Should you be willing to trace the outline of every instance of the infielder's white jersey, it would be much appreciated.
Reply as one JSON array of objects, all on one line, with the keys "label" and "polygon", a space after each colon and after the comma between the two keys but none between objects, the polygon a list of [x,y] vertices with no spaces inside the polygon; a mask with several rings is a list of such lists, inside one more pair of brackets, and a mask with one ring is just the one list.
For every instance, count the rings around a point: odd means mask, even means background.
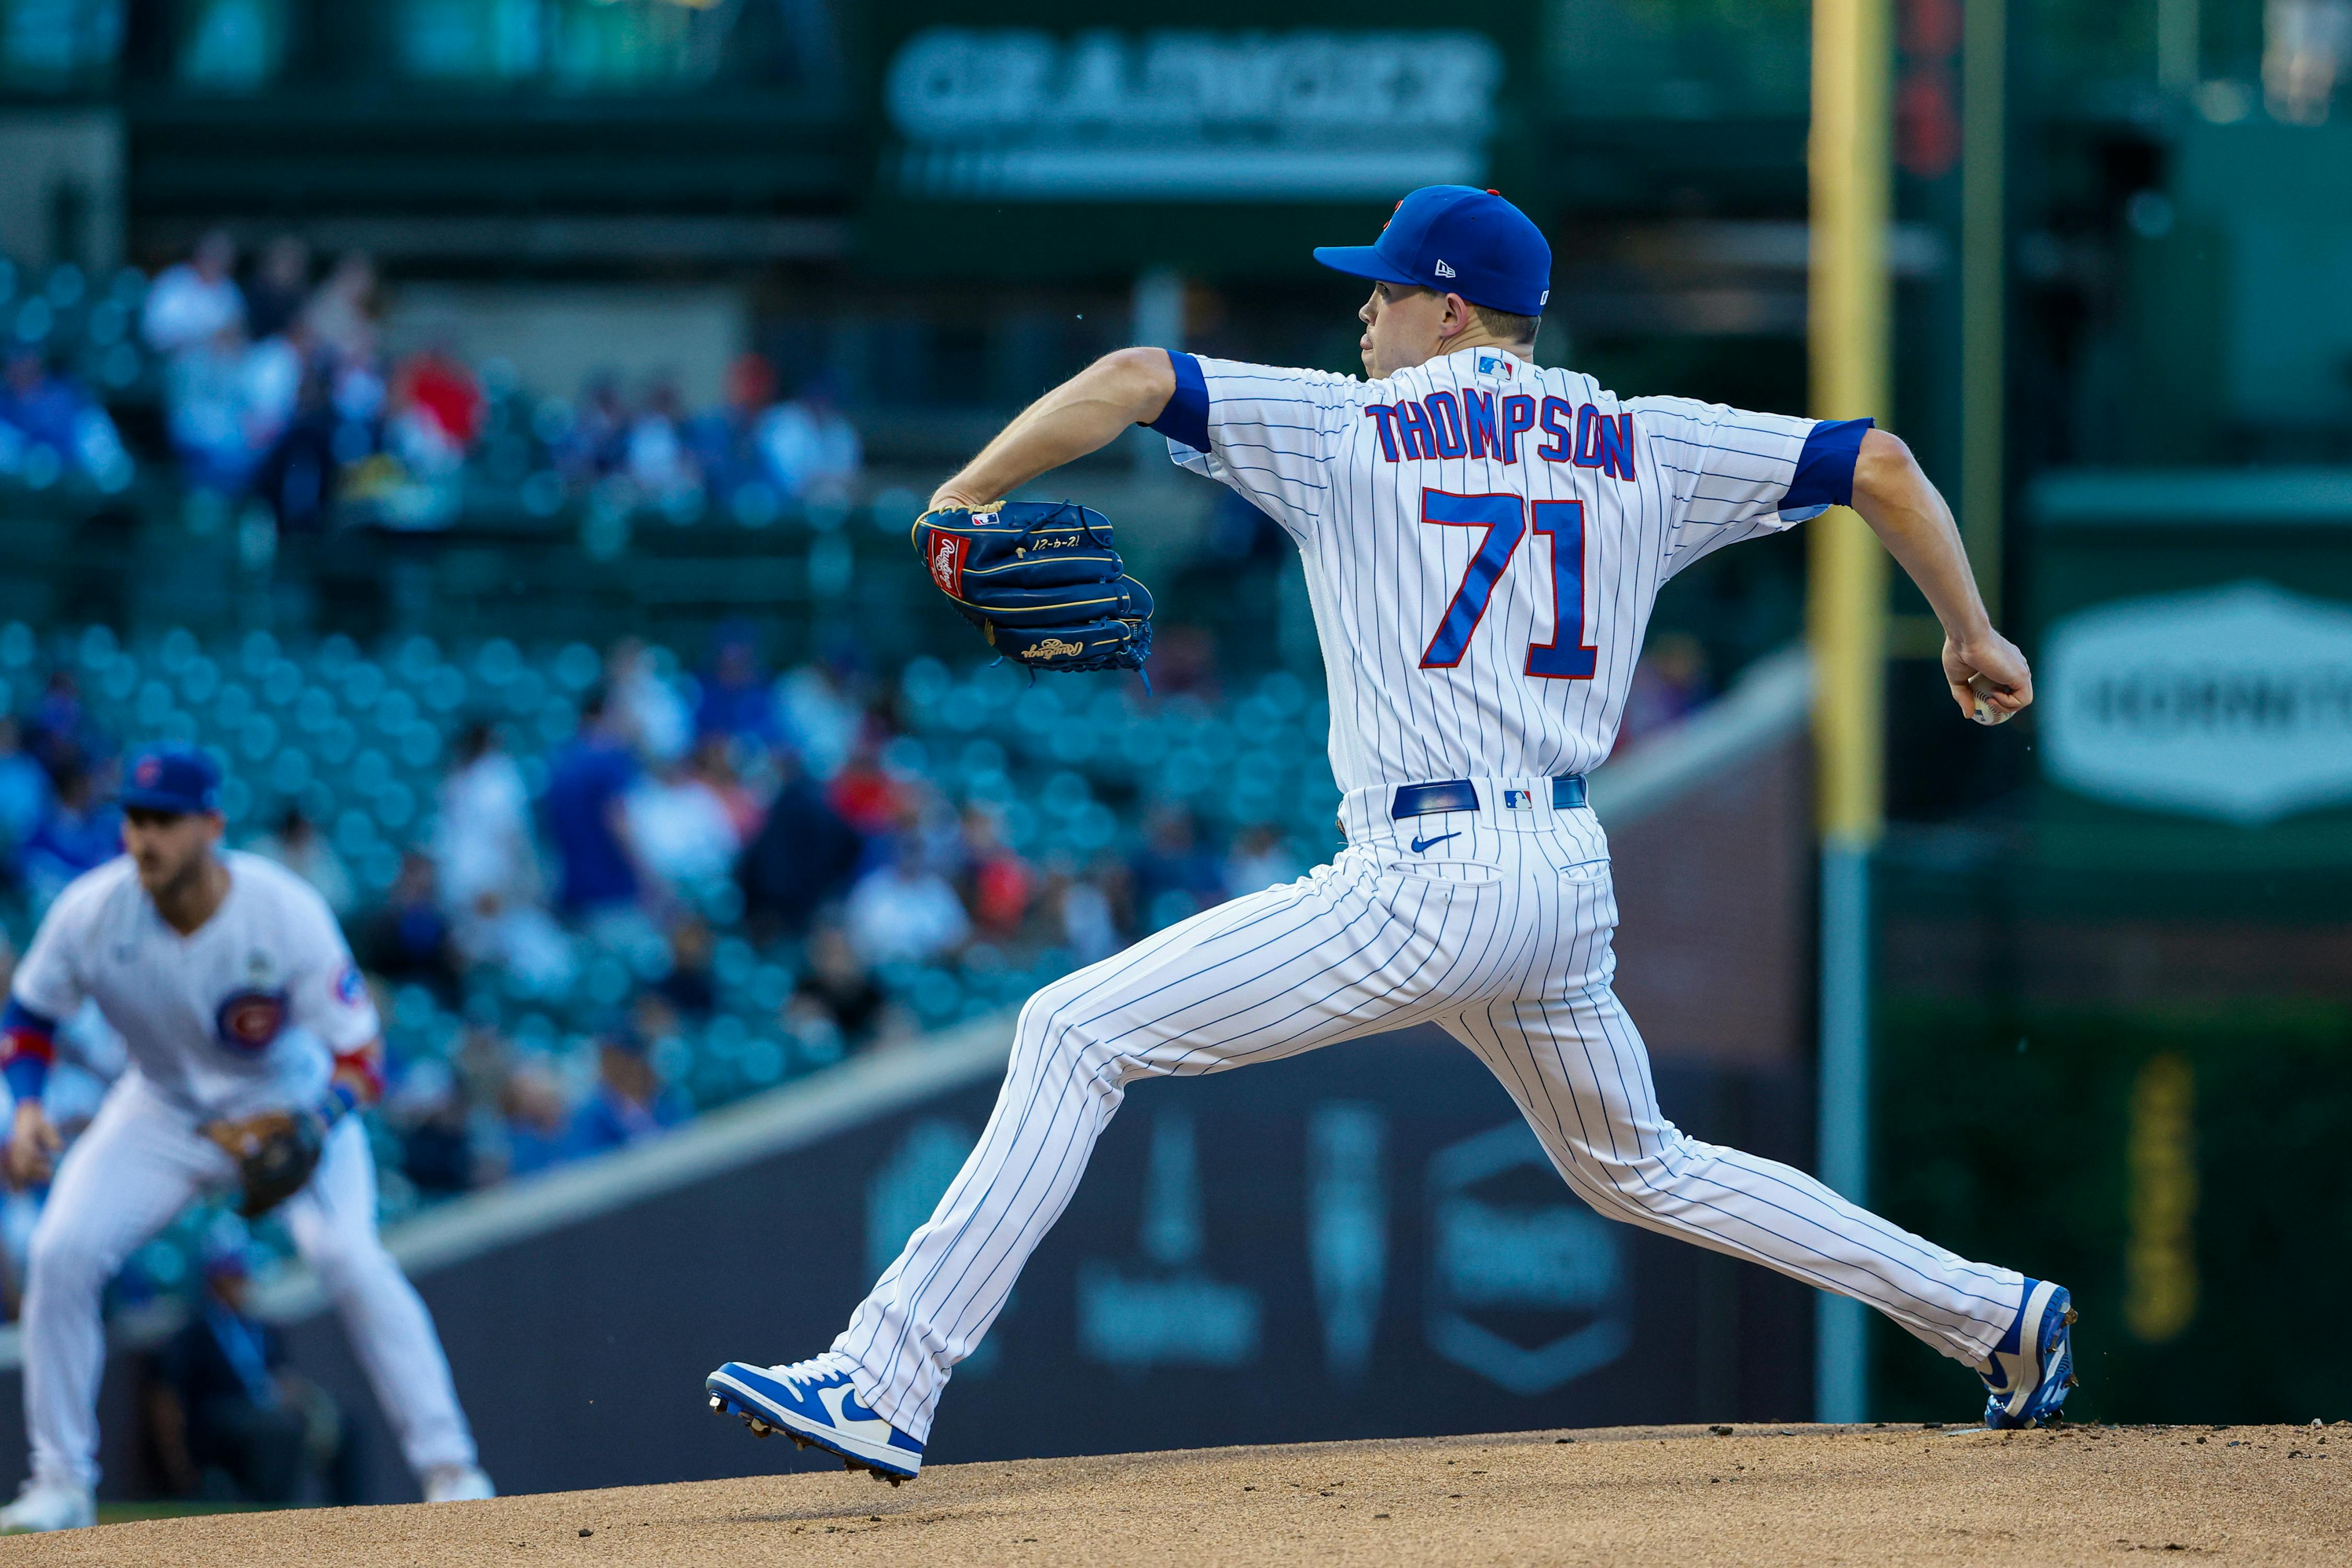
[{"label": "infielder's white jersey", "polygon": [[14,999],[35,1013],[61,1021],[91,999],[123,1039],[130,1065],[163,1098],[203,1117],[235,1117],[267,1108],[314,1103],[324,1094],[332,1070],[331,1054],[362,1047],[380,1033],[376,1012],[334,918],[319,894],[291,871],[258,856],[235,851],[225,855],[230,889],[209,921],[186,937],[163,921],[125,855],[77,878],[53,902],[13,981]]},{"label": "infielder's white jersey", "polygon": [[1580,372],[1535,366],[1502,350],[1474,347],[1377,381],[1172,353],[1179,388],[1158,427],[1179,465],[1220,479],[1279,521],[1300,546],[1329,685],[1329,758],[1340,789],[1479,776],[1552,776],[1590,772],[1611,752],[1657,589],[1676,572],[1712,550],[1818,515],[1850,479],[1854,426],[1842,454],[1808,464],[1816,422],[1669,397],[1619,398]]}]

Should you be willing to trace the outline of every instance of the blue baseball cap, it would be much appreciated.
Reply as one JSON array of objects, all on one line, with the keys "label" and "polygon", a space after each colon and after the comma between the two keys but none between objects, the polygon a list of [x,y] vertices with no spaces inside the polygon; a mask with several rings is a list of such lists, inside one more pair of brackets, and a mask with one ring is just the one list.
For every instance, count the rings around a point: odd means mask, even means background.
[{"label": "blue baseball cap", "polygon": [[141,750],[130,762],[117,803],[124,808],[175,814],[219,812],[221,774],[216,765],[205,752],[180,745],[157,745]]},{"label": "blue baseball cap", "polygon": [[1315,247],[1314,258],[1324,266],[1360,278],[1456,293],[1471,303],[1518,315],[1539,316],[1549,300],[1551,249],[1540,232],[1520,209],[1496,192],[1460,185],[1433,185],[1415,190],[1401,201],[1373,246]]}]

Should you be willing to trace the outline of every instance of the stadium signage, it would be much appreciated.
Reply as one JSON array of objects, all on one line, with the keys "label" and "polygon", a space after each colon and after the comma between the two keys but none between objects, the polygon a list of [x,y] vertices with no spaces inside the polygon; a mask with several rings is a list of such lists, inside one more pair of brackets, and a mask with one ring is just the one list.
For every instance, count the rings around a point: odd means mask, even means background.
[{"label": "stadium signage", "polygon": [[1429,1348],[1438,1355],[1516,1394],[1547,1394],[1621,1359],[1631,1346],[1633,1306],[1630,1279],[1616,1229],[1561,1186],[1539,1143],[1524,1121],[1515,1120],[1437,1152],[1430,1165],[1433,1251],[1425,1322]]},{"label": "stadium signage", "polygon": [[2223,588],[2105,604],[2062,620],[2048,634],[2042,661],[2044,758],[2050,777],[2068,788],[2111,803],[2254,826],[2322,806],[2352,801],[2352,606],[2291,593],[2266,583],[2250,582]]},{"label": "stadium signage", "polygon": [[898,137],[896,182],[906,195],[1076,201],[1359,199],[1436,183],[1482,184],[1503,58],[1492,38],[1473,31],[1086,32],[1066,37],[1034,29],[940,26],[914,34],[892,57],[883,82],[886,110]]}]

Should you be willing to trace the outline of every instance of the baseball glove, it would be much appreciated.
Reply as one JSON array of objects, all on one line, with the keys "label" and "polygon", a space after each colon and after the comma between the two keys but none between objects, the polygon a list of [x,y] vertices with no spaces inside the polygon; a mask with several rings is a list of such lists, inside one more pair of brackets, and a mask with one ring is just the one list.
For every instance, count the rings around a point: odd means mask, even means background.
[{"label": "baseball glove", "polygon": [[1107,519],[1075,503],[999,502],[985,510],[943,509],[926,513],[913,525],[913,541],[935,584],[1002,656],[1036,670],[1141,669],[1150,649],[1151,596],[1143,584],[1126,574]]},{"label": "baseball glove", "polygon": [[211,1123],[205,1131],[237,1163],[242,1192],[239,1213],[248,1220],[265,1215],[305,1186],[321,1158],[326,1130],[325,1120],[313,1110],[281,1110],[262,1112],[238,1121]]}]

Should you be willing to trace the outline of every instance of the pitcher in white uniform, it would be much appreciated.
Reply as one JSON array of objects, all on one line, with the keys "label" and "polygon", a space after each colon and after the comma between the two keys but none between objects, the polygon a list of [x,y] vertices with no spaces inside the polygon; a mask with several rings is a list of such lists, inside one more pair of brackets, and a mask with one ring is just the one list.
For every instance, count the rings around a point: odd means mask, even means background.
[{"label": "pitcher in white uniform", "polygon": [[2053,1415],[2072,1382],[2069,1293],[2002,1267],[1967,1260],[1851,1204],[1801,1171],[1688,1138],[1660,1112],[1643,1041],[1612,991],[1615,908],[1604,833],[1585,803],[1584,774],[1610,754],[1654,596],[1664,580],[1708,552],[1852,503],[1918,584],[1944,626],[1947,681],[1964,714],[1990,720],[2022,710],[2032,695],[2027,662],[1989,623],[1948,508],[1901,443],[1861,420],[1822,423],[1664,397],[1621,399],[1579,372],[1535,364],[1531,351],[1549,289],[1550,248],[1523,213],[1494,193],[1440,185],[1408,195],[1372,246],[1318,249],[1318,261],[1373,282],[1360,315],[1365,379],[1139,349],[1114,353],[1039,400],[936,493],[932,507],[982,508],[1144,422],[1168,437],[1173,460],[1234,489],[1284,526],[1301,552],[1330,691],[1329,746],[1348,847],[1302,880],[1223,903],[1046,987],[1024,1008],[996,1111],[960,1174],[824,1354],[783,1365],[729,1363],[706,1380],[713,1407],[824,1447],[893,1481],[915,1475],[941,1391],[1003,1306],[1024,1261],[1067,1204],[1097,1140],[1136,1079],[1223,1070],[1413,1025],[1436,1024],[1484,1060],[1520,1107],[1564,1181],[1598,1211],[1863,1300],[1985,1379],[1990,1426],[2032,1425]]},{"label": "pitcher in white uniform", "polygon": [[26,1413],[34,1473],[0,1519],[0,1533],[89,1526],[98,1476],[96,1405],[105,1352],[100,1293],[128,1256],[168,1224],[193,1197],[235,1184],[238,1167],[215,1134],[249,1116],[275,1111],[315,1114],[327,1129],[316,1170],[282,1209],[295,1243],[339,1309],[372,1384],[429,1501],[491,1497],[428,1311],[377,1237],[373,1162],[356,1110],[381,1091],[382,1046],[378,1017],[334,919],[320,897],[290,871],[254,855],[220,852],[219,773],[205,753],[166,747],[136,757],[122,798],[126,852],[70,883],[50,908],[14,978],[5,1018],[5,1075],[16,1101],[5,1163],[16,1185],[46,1181],[58,1142],[40,1102],[57,1024],[89,999],[124,1039],[130,1065],[61,1162],[33,1237],[22,1317]]}]

